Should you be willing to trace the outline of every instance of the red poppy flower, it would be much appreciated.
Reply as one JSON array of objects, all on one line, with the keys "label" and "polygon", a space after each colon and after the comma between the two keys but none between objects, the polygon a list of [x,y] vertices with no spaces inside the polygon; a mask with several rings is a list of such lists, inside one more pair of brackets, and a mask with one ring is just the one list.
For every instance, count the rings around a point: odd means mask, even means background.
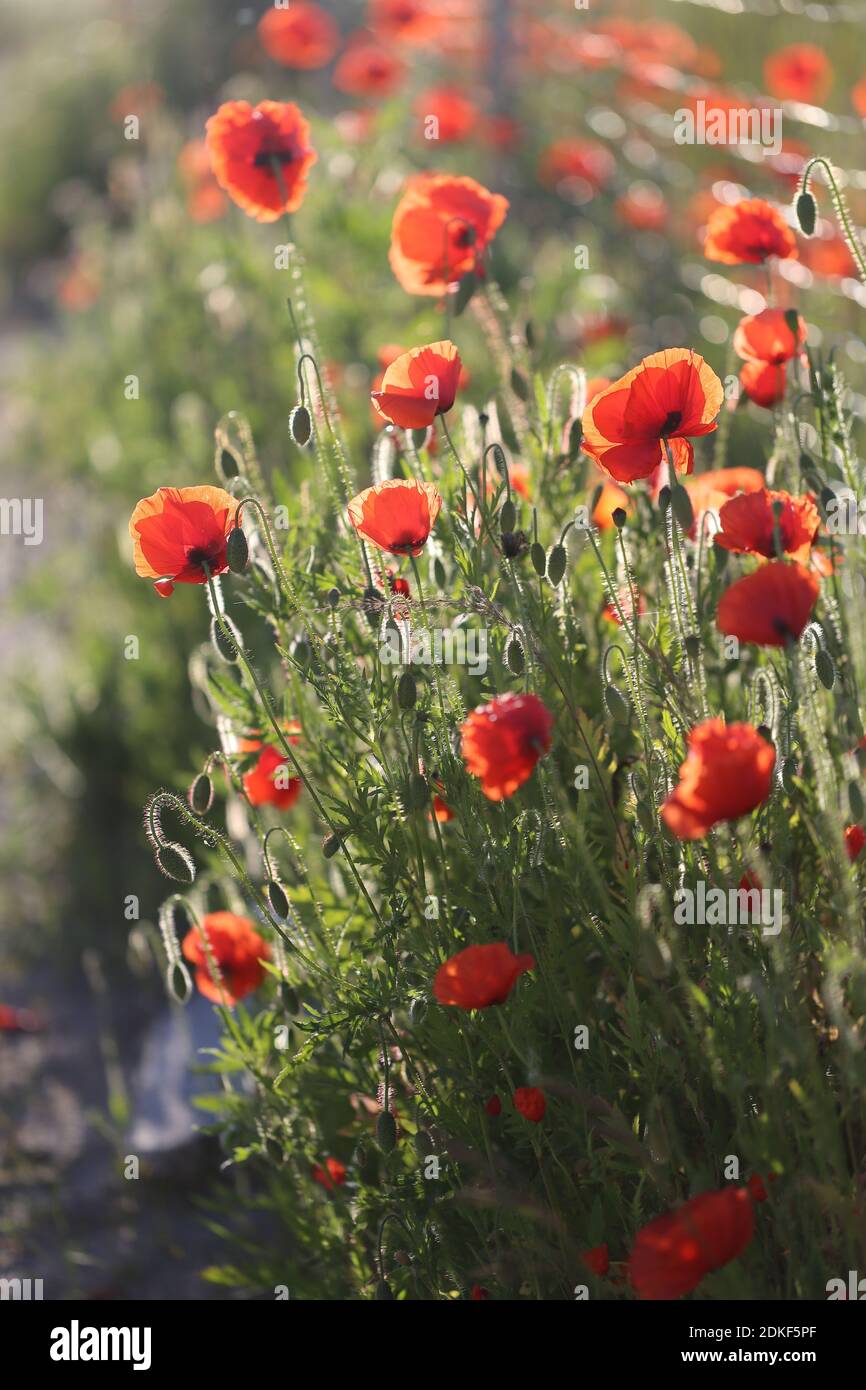
[{"label": "red poppy flower", "polygon": [[370,27],[384,38],[409,45],[423,45],[440,34],[446,22],[445,16],[437,13],[432,0],[387,0],[370,0]]},{"label": "red poppy flower", "polygon": [[468,771],[481,779],[481,790],[490,800],[499,801],[511,796],[531,775],[540,757],[549,751],[553,717],[541,700],[531,693],[517,694],[509,692],[472,711],[462,726],[462,755]]},{"label": "red poppy flower", "polygon": [[729,265],[744,263],[761,264],[773,256],[783,259],[797,259],[798,253],[794,235],[781,214],[768,203],[759,199],[747,199],[732,205],[721,205],[712,212],[708,220],[703,250],[707,259]]},{"label": "red poppy flower", "polygon": [[818,276],[830,278],[852,277],[857,274],[856,264],[847,243],[841,235],[832,234],[827,237],[814,236],[805,243],[803,259],[808,269]]},{"label": "red poppy flower", "polygon": [[[287,810],[299,799],[303,784],[299,777],[292,775],[294,769],[289,759],[274,746],[268,745],[262,751],[254,767],[243,776],[243,784],[247,796],[252,806],[272,805],[281,810]],[[295,745],[299,742],[298,737],[291,737],[290,742]]]},{"label": "red poppy flower", "polygon": [[519,1114],[532,1123],[540,1123],[544,1116],[546,1111],[546,1100],[542,1091],[533,1087],[520,1087],[515,1090],[513,1096],[513,1103]]},{"label": "red poppy flower", "polygon": [[486,1301],[489,1297],[489,1291],[484,1287],[474,1283],[471,1290],[470,1295],[470,1301]]},{"label": "red poppy flower", "polygon": [[507,151],[516,147],[520,141],[521,137],[520,127],[511,117],[501,113],[498,113],[481,118],[480,138],[488,145],[495,149]]},{"label": "red poppy flower", "polygon": [[747,398],[753,401],[756,405],[769,409],[783,400],[787,389],[787,372],[784,364],[778,365],[760,362],[746,362],[740,370],[739,379],[741,387]]},{"label": "red poppy flower", "polygon": [[345,1165],[335,1158],[329,1157],[324,1160],[324,1165],[316,1165],[312,1170],[312,1179],[328,1190],[333,1191],[336,1187],[344,1184],[346,1180],[347,1170]]},{"label": "red poppy flower", "polygon": [[441,824],[448,823],[454,819],[454,813],[438,793],[434,793],[432,805],[432,816]]},{"label": "red poppy flower", "polygon": [[361,534],[380,548],[394,555],[420,555],[441,507],[441,496],[434,484],[415,480],[389,479],[382,483],[364,490],[349,502],[348,511],[350,521]]},{"label": "red poppy flower", "polygon": [[610,1262],[608,1245],[605,1243],[583,1252],[581,1257],[585,1265],[595,1274],[600,1277],[606,1276],[609,1272]]},{"label": "red poppy flower", "polygon": [[391,95],[398,87],[403,79],[406,69],[400,58],[376,42],[362,37],[350,43],[335,67],[333,74],[333,83],[337,89],[349,95],[382,99]]},{"label": "red poppy flower", "polygon": [[687,756],[679,770],[679,784],[662,806],[662,819],[675,836],[687,840],[703,838],[717,822],[733,820],[747,814],[766,800],[770,793],[772,774],[775,763],[775,749],[749,723],[726,724],[716,717],[695,726],[688,735]]},{"label": "red poppy flower", "polygon": [[718,607],[717,626],[723,634],[736,636],[740,640],[767,646],[784,646],[788,641],[798,638],[809,621],[819,593],[820,581],[817,575],[797,564],[789,564],[781,560],[773,560],[752,573],[734,582],[723,594]]},{"label": "red poppy flower", "polygon": [[851,94],[851,100],[855,111],[866,121],[866,76],[858,81],[852,89]]},{"label": "red poppy flower", "polygon": [[318,5],[299,0],[293,0],[289,8],[269,8],[258,22],[258,35],[268,55],[284,66],[307,70],[319,68],[327,64],[334,55],[339,43],[339,28],[329,14]]},{"label": "red poppy flower", "polygon": [[502,1111],[502,1104],[500,1098],[494,1094],[485,1103],[484,1109],[490,1118],[496,1118],[500,1116]]},{"label": "red poppy flower", "polygon": [[797,315],[797,336],[792,332],[786,313],[779,309],[767,308],[756,315],[744,317],[737,326],[733,340],[734,350],[747,361],[779,365],[791,360],[805,341],[806,333],[805,322]]},{"label": "red poppy flower", "polygon": [[483,255],[505,218],[509,204],[504,197],[491,193],[472,178],[448,175],[422,174],[409,179],[393,217],[389,260],[397,280],[408,293],[436,296],[446,293],[450,285],[471,271],[481,274]]},{"label": "red poppy flower", "polygon": [[708,511],[718,512],[727,500],[741,492],[751,492],[761,490],[765,485],[765,477],[757,470],[745,466],[708,471],[685,479],[684,484],[688,491],[695,515],[695,523],[690,534],[691,539],[697,539],[702,515]]},{"label": "red poppy flower", "polygon": [[[782,552],[801,562],[806,563],[820,523],[820,515],[811,495],[794,496],[782,491],[769,491],[765,488],[760,491],[745,493],[726,502],[719,512],[721,529],[714,538],[716,544],[726,550],[738,553],[754,553],[769,559],[776,558],[776,535]],[[780,504],[781,512],[777,519],[774,508]]]},{"label": "red poppy flower", "polygon": [[[183,939],[182,948],[183,956],[195,966],[195,980],[200,993],[214,1002],[233,1007],[239,1000],[259,987],[266,973],[261,963],[270,959],[270,949],[250,920],[227,911],[216,911],[202,918],[201,929],[192,928]],[[205,936],[221,979],[213,979],[201,932]]]},{"label": "red poppy flower", "polygon": [[309,144],[309,125],[295,104],[263,101],[254,108],[246,101],[231,101],[223,104],[206,123],[206,140],[213,170],[219,184],[246,213],[260,222],[274,222],[281,214],[299,209],[305,195],[308,171],[318,157]]},{"label": "red poppy flower", "polygon": [[854,862],[859,856],[866,844],[866,832],[863,827],[857,824],[847,826],[844,832],[844,840],[846,852],[850,862]]},{"label": "red poppy flower", "polygon": [[669,443],[678,472],[691,472],[695,455],[687,436],[702,436],[716,429],[715,420],[724,398],[722,383],[701,356],[688,349],[669,349],[644,358],[639,365],[599,394],[587,405],[582,418],[584,448],[616,481],[629,483],[649,476],[665,458],[664,441]]},{"label": "red poppy flower", "polygon": [[454,344],[445,340],[414,349],[395,359],[386,369],[382,377],[381,388],[370,393],[373,405],[385,420],[406,429],[424,429],[431,425],[437,415],[446,413],[453,405],[462,368],[460,356]]},{"label": "red poppy flower", "polygon": [[814,44],[804,43],[789,45],[769,55],[764,64],[764,77],[767,89],[771,95],[780,99],[818,105],[823,101],[829,92],[833,78],[832,67],[824,51]]},{"label": "red poppy flower", "polygon": [[212,222],[222,216],[228,205],[228,201],[217,183],[212,171],[205,140],[195,140],[187,143],[181,150],[177,160],[178,168],[187,190],[187,211],[192,221],[202,224]]},{"label": "red poppy flower", "polygon": [[553,188],[565,185],[582,183],[588,186],[590,192],[599,190],[608,182],[615,169],[615,159],[606,146],[595,141],[572,138],[562,138],[551,144],[542,154],[539,164],[539,178],[542,183]]},{"label": "red poppy flower", "polygon": [[651,1222],[638,1232],[629,1261],[629,1277],[641,1300],[675,1299],[693,1290],[707,1274],[731,1262],[747,1247],[754,1233],[754,1210],[750,1195],[746,1187],[729,1187],[702,1194]]},{"label": "red poppy flower", "polygon": [[[478,109],[459,88],[443,86],[429,89],[419,95],[415,102],[415,111],[423,125],[422,133],[425,139],[434,140],[444,143],[456,143],[467,139],[474,129],[478,118]],[[432,116],[437,124],[432,128],[428,123]]]},{"label": "red poppy flower", "polygon": [[534,958],[528,954],[513,955],[507,943],[498,942],[467,947],[446,961],[439,967],[433,983],[433,994],[440,1004],[458,1007],[465,1010],[484,1008],[504,1002],[521,974],[535,968]]},{"label": "red poppy flower", "polygon": [[753,1201],[757,1203],[762,1203],[768,1200],[768,1195],[767,1186],[775,1182],[778,1176],[775,1173],[771,1172],[766,1177],[766,1182],[761,1174],[752,1174],[747,1181],[747,1186]]},{"label": "red poppy flower", "polygon": [[[622,626],[621,611],[627,622],[631,622],[634,607],[631,588],[628,584],[620,587],[617,592],[618,606],[611,601],[603,607],[602,616],[605,620],[611,622],[620,627]],[[637,598],[638,617],[643,616],[647,611],[646,602],[642,593],[638,591]]]},{"label": "red poppy flower", "polygon": [[213,575],[227,570],[226,539],[233,526],[238,503],[223,489],[205,485],[185,488],[159,488],[153,495],[138,501],[129,523],[129,532],[135,543],[135,569],[139,576],[155,580],[160,594],[169,596],[175,582],[206,584],[205,564]]}]

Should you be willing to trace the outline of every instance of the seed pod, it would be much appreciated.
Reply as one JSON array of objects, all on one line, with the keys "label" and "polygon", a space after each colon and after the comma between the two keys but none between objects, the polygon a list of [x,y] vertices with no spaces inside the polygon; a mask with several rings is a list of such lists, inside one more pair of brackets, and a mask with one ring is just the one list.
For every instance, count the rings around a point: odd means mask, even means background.
[{"label": "seed pod", "polygon": [[415,679],[410,670],[404,670],[397,683],[397,701],[400,709],[409,710],[415,706],[417,699],[417,687]]},{"label": "seed pod", "polygon": [[616,721],[625,724],[630,721],[630,705],[620,690],[614,684],[607,684],[604,690],[604,699],[610,713]]},{"label": "seed pod", "polygon": [[241,574],[246,571],[249,559],[249,549],[247,539],[241,526],[235,525],[229,534],[226,546],[226,557],[229,569],[232,573]]},{"label": "seed pod", "polygon": [[511,672],[516,675],[521,675],[525,668],[525,654],[522,644],[518,638],[512,636],[507,643],[505,653],[506,664]]},{"label": "seed pod", "polygon": [[511,373],[510,379],[511,389],[521,402],[527,402],[529,395],[529,388],[523,376],[514,368]]},{"label": "seed pod", "polygon": [[266,886],[267,897],[274,914],[282,920],[288,918],[289,906],[287,897],[280,883],[275,880],[270,880]]},{"label": "seed pod", "polygon": [[679,483],[671,492],[671,505],[676,519],[681,529],[685,532],[689,532],[694,524],[694,514],[689,492]]},{"label": "seed pod", "polygon": [[516,524],[516,509],[514,504],[510,498],[506,498],[502,505],[499,515],[501,533],[508,533],[513,532]]},{"label": "seed pod", "polygon": [[375,1293],[375,1301],[394,1301],[394,1296],[386,1280],[380,1279],[377,1283]]},{"label": "seed pod", "polygon": [[286,1011],[293,1015],[298,1014],[300,1006],[298,996],[294,988],[287,982],[283,980],[280,982],[278,991],[281,1004]]},{"label": "seed pod", "polygon": [[235,636],[236,630],[230,620],[223,615],[220,622],[214,617],[211,622],[211,641],[220,658],[232,664],[238,660],[239,652],[239,641]]},{"label": "seed pod", "polygon": [[292,411],[289,417],[289,432],[294,442],[300,446],[304,446],[309,442],[312,432],[312,420],[309,410],[303,405],[298,405]]},{"label": "seed pod", "polygon": [[213,783],[209,775],[201,772],[193,781],[188,791],[188,803],[192,811],[199,816],[204,816],[210,810],[214,796],[214,788]]},{"label": "seed pod", "polygon": [[192,995],[192,982],[188,970],[182,961],[178,960],[169,967],[166,978],[168,990],[172,998],[179,1004],[186,1004]]},{"label": "seed pod", "polygon": [[173,842],[167,842],[158,847],[155,854],[157,865],[166,876],[176,881],[187,884],[194,882],[196,874],[194,861],[188,851],[180,844]]},{"label": "seed pod", "polygon": [[322,852],[325,859],[329,859],[335,856],[341,845],[341,840],[340,836],[332,832],[323,839],[322,846]]},{"label": "seed pod", "polygon": [[396,1124],[393,1115],[389,1112],[383,1110],[378,1117],[376,1127],[376,1138],[378,1146],[385,1155],[390,1154],[396,1146],[397,1139]]},{"label": "seed pod", "polygon": [[832,690],[835,683],[835,666],[828,652],[820,647],[815,654],[815,670],[821,684],[828,690]]},{"label": "seed pod", "polygon": [[567,560],[567,553],[565,547],[559,543],[551,548],[547,561],[547,576],[550,584],[556,588],[564,576]]},{"label": "seed pod", "polygon": [[545,575],[547,562],[545,550],[540,543],[534,542],[530,549],[530,559],[537,574],[541,577]]},{"label": "seed pod", "polygon": [[812,236],[815,230],[817,207],[813,196],[809,191],[804,191],[797,197],[795,205],[797,219],[801,230],[805,236]]}]

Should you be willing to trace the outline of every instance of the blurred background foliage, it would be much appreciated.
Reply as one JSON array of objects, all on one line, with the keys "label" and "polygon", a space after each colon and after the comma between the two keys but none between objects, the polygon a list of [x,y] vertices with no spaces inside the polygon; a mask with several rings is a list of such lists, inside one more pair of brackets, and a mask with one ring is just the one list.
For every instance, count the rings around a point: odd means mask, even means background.
[{"label": "blurred background foliage", "polygon": [[[37,548],[4,537],[0,565],[5,625],[0,756],[5,789],[0,806],[6,944],[20,959],[76,957],[88,941],[118,962],[126,949],[125,895],[136,893],[148,918],[162,893],[141,829],[141,806],[154,786],[183,787],[210,749],[212,736],[194,713],[187,677],[188,652],[207,635],[200,593],[178,592],[169,612],[132,570],[126,522],[135,501],[161,485],[212,481],[213,429],[223,413],[238,408],[249,418],[265,470],[298,488],[312,465],[289,442],[285,421],[297,393],[283,283],[274,267],[274,247],[287,233],[250,223],[232,206],[212,221],[197,221],[178,157],[225,97],[295,99],[311,118],[319,161],[293,230],[308,261],[308,286],[333,381],[347,405],[350,439],[361,478],[375,430],[365,401],[382,343],[431,341],[444,333],[435,302],[410,300],[395,283],[386,256],[392,208],[405,175],[422,166],[469,173],[511,198],[512,212],[495,248],[495,274],[521,317],[531,314],[541,367],[578,359],[592,375],[627,368],[643,353],[678,341],[702,346],[721,373],[737,306],[710,304],[683,270],[701,260],[690,200],[716,176],[746,178],[720,151],[655,149],[646,132],[608,141],[618,161],[608,187],[589,201],[567,199],[538,181],[538,157],[558,137],[587,135],[586,113],[622,102],[609,70],[570,70],[539,80],[517,45],[510,65],[489,51],[467,67],[418,50],[404,86],[376,115],[372,134],[358,142],[344,116],[353,103],[332,90],[328,71],[296,74],[272,63],[256,39],[256,23],[266,7],[211,0],[129,2],[18,0],[0,13],[0,192],[2,424],[7,494],[45,498],[45,542]],[[761,85],[761,59],[784,43],[806,37],[825,46],[837,74],[831,106],[848,110],[847,92],[864,73],[851,27],[746,11],[739,18],[687,3],[595,1],[578,22],[595,23],[618,15],[678,24],[714,59],[721,81]],[[520,139],[507,150],[476,141],[426,150],[412,108],[417,92],[443,79],[487,89],[492,108],[516,121]],[[849,350],[845,366],[859,374],[856,302],[816,285],[807,313]],[[655,181],[667,208],[662,225],[638,227],[616,209],[635,181]],[[496,384],[483,338],[467,315],[460,345],[473,377],[468,396],[478,405]],[[752,463],[765,428],[745,409],[734,418],[730,462]],[[828,153],[849,167],[862,159],[863,127],[833,135]],[[365,22],[362,3],[330,4],[344,35]],[[790,186],[759,165],[749,186],[785,200]],[[534,18],[575,16],[571,4],[522,6]],[[572,247],[588,246],[590,272],[575,273]],[[140,138],[125,139],[124,117],[139,114]],[[809,149],[825,149],[824,135],[796,130]],[[139,639],[139,659],[123,655],[130,635]],[[491,0],[494,22],[510,10],[503,0]],[[139,399],[129,399],[129,377],[138,377]]]}]

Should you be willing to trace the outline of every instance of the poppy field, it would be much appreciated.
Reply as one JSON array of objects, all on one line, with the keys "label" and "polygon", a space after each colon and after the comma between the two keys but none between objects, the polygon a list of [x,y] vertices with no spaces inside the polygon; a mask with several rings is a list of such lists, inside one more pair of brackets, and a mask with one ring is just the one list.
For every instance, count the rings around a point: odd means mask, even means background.
[{"label": "poppy field", "polygon": [[[200,91],[173,102],[152,78],[124,86],[115,107],[128,199],[81,226],[58,289],[69,338],[63,432],[102,408],[74,387],[80,362],[110,361],[115,398],[81,478],[116,440],[117,465],[96,467],[120,614],[111,641],[137,644],[110,696],[134,765],[117,832],[94,811],[94,836],[135,836],[110,891],[141,906],[121,927],[177,1012],[203,996],[218,1017],[219,1042],[199,1055],[198,1116],[218,1152],[204,1216],[224,1246],[201,1278],[222,1297],[295,1300],[789,1301],[851,1298],[866,1272],[866,723],[864,368],[866,68],[856,51],[856,6],[469,0],[371,0],[366,4],[265,5],[209,52]],[[35,408],[23,437],[51,446]]]}]

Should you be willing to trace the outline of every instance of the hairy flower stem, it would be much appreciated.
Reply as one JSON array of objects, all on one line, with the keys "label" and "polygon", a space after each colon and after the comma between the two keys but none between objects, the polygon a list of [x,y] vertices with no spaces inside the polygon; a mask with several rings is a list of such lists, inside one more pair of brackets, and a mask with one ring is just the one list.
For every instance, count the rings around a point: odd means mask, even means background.
[{"label": "hairy flower stem", "polygon": [[847,245],[856,263],[861,278],[866,285],[866,259],[861,245],[854,229],[845,200],[838,185],[835,172],[829,161],[823,156],[814,156],[807,161],[802,174],[800,184],[800,196],[809,192],[809,182],[812,171],[816,166],[821,166],[825,173],[830,191],[831,199]]}]

